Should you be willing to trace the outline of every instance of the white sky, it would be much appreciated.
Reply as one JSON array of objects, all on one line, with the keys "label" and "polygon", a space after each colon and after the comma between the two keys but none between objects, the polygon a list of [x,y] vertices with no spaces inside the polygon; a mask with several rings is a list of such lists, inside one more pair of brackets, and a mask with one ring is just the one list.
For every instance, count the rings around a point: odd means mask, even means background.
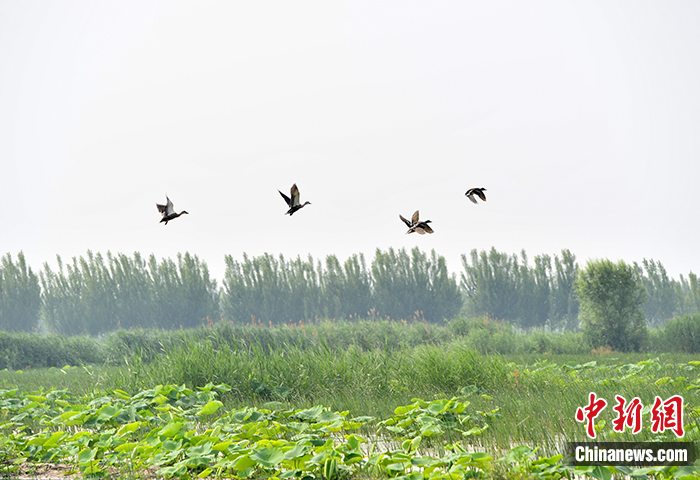
[{"label": "white sky", "polygon": [[[460,254],[494,247],[507,253],[554,254],[568,247],[582,265],[589,259],[660,260],[674,278],[700,270],[700,5],[697,1],[562,2],[252,1],[59,1],[0,0],[0,254],[23,251],[36,272],[59,253],[65,260],[92,251],[175,257],[179,251],[197,254],[221,281],[226,253],[240,260],[243,253],[344,258],[363,251],[370,262],[376,248],[419,248],[446,256],[451,272],[461,273]],[[410,216],[416,209],[433,222],[434,235],[407,235],[398,215]],[[277,189],[287,193],[294,182],[310,205],[290,218]],[[164,203],[166,192],[179,210],[191,213],[163,226],[154,203]],[[471,186],[486,187],[488,201],[474,206],[463,194]]]}]

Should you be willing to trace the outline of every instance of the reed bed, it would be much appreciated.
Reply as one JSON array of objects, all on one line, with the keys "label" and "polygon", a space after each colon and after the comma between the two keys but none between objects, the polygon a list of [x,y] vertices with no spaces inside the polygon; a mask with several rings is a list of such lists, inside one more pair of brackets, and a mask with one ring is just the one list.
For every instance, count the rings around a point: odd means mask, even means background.
[{"label": "reed bed", "polygon": [[[82,393],[119,389],[132,394],[162,384],[186,385],[192,389],[210,384],[231,386],[220,396],[226,408],[273,405],[289,408],[309,408],[320,404],[337,411],[350,411],[352,415],[388,418],[399,405],[410,404],[415,397],[429,401],[440,398],[465,397],[478,411],[495,412],[478,443],[504,450],[518,444],[556,451],[565,440],[585,440],[585,427],[573,420],[577,408],[586,405],[590,391],[607,400],[609,405],[597,420],[604,438],[618,439],[611,427],[615,395],[641,398],[649,426],[648,411],[656,396],[665,399],[677,394],[684,396],[688,435],[698,437],[697,411],[700,369],[692,354],[625,354],[603,350],[592,352],[575,343],[577,337],[543,333],[528,336],[510,331],[487,319],[473,319],[441,326],[416,322],[323,322],[280,327],[216,325],[196,330],[160,335],[158,331],[127,331],[102,339],[103,364],[0,371],[0,387],[34,391],[51,387]],[[510,354],[487,353],[507,337],[511,338]],[[658,438],[646,430],[632,439]]]}]

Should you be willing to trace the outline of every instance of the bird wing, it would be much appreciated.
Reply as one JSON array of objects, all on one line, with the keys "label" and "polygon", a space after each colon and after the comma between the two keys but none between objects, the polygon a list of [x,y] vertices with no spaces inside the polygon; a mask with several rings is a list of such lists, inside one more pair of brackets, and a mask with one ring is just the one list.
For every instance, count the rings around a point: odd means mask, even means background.
[{"label": "bird wing", "polygon": [[410,222],[405,218],[401,215],[399,215],[400,219],[410,228],[412,227],[412,223]]},{"label": "bird wing", "polygon": [[414,224],[418,223],[419,219],[419,212],[418,210],[413,214],[412,219],[412,224]]},{"label": "bird wing", "polygon": [[174,206],[171,200],[166,196],[167,203],[166,208],[166,214],[169,215],[175,213],[174,210]]},{"label": "bird wing", "polygon": [[473,203],[477,203],[476,198],[474,198],[475,195],[479,197],[482,201],[486,201],[486,197],[484,193],[485,188],[470,188],[465,194]]},{"label": "bird wing", "polygon": [[164,216],[170,215],[174,213],[173,204],[167,196],[166,197],[166,205],[156,204],[157,206],[158,211]]},{"label": "bird wing", "polygon": [[289,206],[293,206],[300,205],[300,196],[299,191],[295,183],[292,187],[291,190],[291,198],[292,204]]},{"label": "bird wing", "polygon": [[291,201],[289,197],[280,191],[278,189],[278,191],[285,201],[286,201],[287,205],[291,207]]},{"label": "bird wing", "polygon": [[432,234],[433,232],[432,228],[428,225],[426,224],[424,224],[421,226],[423,230],[427,233]]}]

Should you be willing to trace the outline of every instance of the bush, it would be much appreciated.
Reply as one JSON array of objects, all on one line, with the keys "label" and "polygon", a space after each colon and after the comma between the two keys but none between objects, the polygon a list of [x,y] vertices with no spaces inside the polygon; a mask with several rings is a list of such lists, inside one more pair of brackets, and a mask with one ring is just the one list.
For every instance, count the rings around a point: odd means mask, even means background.
[{"label": "bush", "polygon": [[53,335],[45,336],[23,333],[11,334],[4,332],[0,332],[0,369],[19,369],[55,367],[59,368],[68,365],[74,366],[76,365],[102,363],[103,354],[99,343],[87,337],[65,337]]},{"label": "bush", "polygon": [[680,318],[674,319],[668,322],[663,329],[661,337],[664,341],[665,346],[675,352],[692,353],[700,353],[700,314],[686,315]]}]

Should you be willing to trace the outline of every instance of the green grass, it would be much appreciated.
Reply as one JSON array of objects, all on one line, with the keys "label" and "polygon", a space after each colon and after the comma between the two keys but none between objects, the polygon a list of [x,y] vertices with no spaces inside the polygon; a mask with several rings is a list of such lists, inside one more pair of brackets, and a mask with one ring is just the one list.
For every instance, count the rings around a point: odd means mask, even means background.
[{"label": "green grass", "polygon": [[[612,353],[564,355],[542,354],[484,355],[472,349],[468,338],[458,337],[436,344],[418,344],[413,347],[408,339],[400,346],[383,347],[380,341],[375,348],[365,349],[353,342],[343,349],[340,343],[331,346],[314,338],[277,344],[272,341],[256,345],[239,338],[233,342],[214,329],[205,335],[182,336],[178,341],[162,346],[160,354],[146,355],[146,361],[137,354],[125,354],[122,366],[107,365],[0,372],[0,388],[37,391],[51,387],[82,394],[119,389],[133,394],[160,384],[186,385],[192,389],[210,384],[227,384],[232,388],[220,396],[227,408],[259,407],[273,403],[288,408],[307,408],[322,405],[357,416],[389,417],[398,406],[419,398],[430,401],[470,393],[468,400],[480,411],[497,411],[497,415],[478,439],[479,443],[503,451],[517,444],[525,444],[553,454],[564,440],[585,440],[584,426],[574,421],[575,408],[586,405],[591,390],[609,402],[599,421],[603,438],[616,438],[611,426],[615,394],[629,399],[638,397],[649,407],[657,395],[664,399],[676,394],[684,395],[687,430],[696,432],[700,370],[689,354],[661,355]],[[629,439],[639,440],[658,438],[647,431]],[[274,333],[264,328],[260,335]]]},{"label": "green grass", "polygon": [[[321,405],[337,412],[348,412],[348,418],[369,416],[378,419],[391,419],[400,407],[414,404],[416,397],[429,402],[456,397],[467,404],[472,420],[483,432],[467,437],[445,435],[436,447],[443,453],[449,443],[488,451],[494,459],[506,455],[514,447],[524,445],[547,457],[558,454],[566,440],[586,440],[584,425],[573,420],[577,408],[587,405],[589,391],[608,401],[608,406],[596,422],[601,440],[675,440],[673,433],[651,434],[648,408],[656,395],[664,399],[676,394],[684,396],[686,440],[699,441],[700,369],[696,355],[687,353],[643,353],[591,352],[578,334],[520,333],[489,319],[458,319],[445,325],[383,321],[325,322],[278,327],[238,326],[226,323],[189,331],[164,332],[155,330],[120,331],[99,340],[49,337],[43,345],[40,337],[23,336],[20,341],[71,353],[66,357],[52,354],[54,363],[69,358],[75,366],[58,365],[51,368],[22,367],[0,371],[0,389],[43,393],[53,388],[95,400],[119,388],[131,397],[160,385],[183,385],[193,390],[210,385],[228,385],[218,396],[224,411],[252,408],[270,408],[284,411],[310,409]],[[612,428],[614,396],[639,397],[646,407],[643,431],[637,435],[615,433]],[[48,351],[42,349],[13,357],[30,359]],[[363,435],[374,435],[378,427],[374,425],[363,430]],[[9,336],[10,353],[21,351]],[[402,439],[391,447],[401,449]],[[76,356],[84,349],[85,360]],[[424,448],[433,440],[424,438]]]},{"label": "green grass", "polygon": [[[350,399],[335,394],[353,385],[352,372],[339,384],[330,383],[307,396],[292,395],[286,390],[276,390],[286,401],[269,401],[268,394],[255,393],[246,400],[233,386],[208,384],[197,388],[161,383],[133,393],[108,387],[109,383],[137,373],[162,374],[161,370],[146,372],[147,367],[91,369],[77,367],[19,372],[0,372],[0,474],[31,473],[30,465],[56,462],[69,465],[81,475],[104,477],[115,467],[131,478],[140,478],[139,470],[154,467],[161,476],[187,478],[218,475],[261,478],[311,475],[317,478],[385,478],[419,473],[421,478],[558,478],[582,475],[609,480],[612,473],[656,474],[656,478],[667,479],[699,474],[693,467],[619,470],[612,467],[594,470],[562,466],[560,452],[564,440],[585,439],[583,428],[572,419],[576,408],[585,404],[590,389],[609,400],[615,395],[640,396],[646,405],[655,394],[664,398],[683,391],[686,401],[686,440],[700,440],[696,412],[699,362],[667,363],[654,359],[619,365],[610,362],[558,363],[550,359],[526,365],[480,355],[458,344],[443,352],[427,347],[414,348],[411,369],[397,374],[417,376],[406,385],[424,384],[438,398],[395,403],[387,414],[368,416],[361,413],[392,402],[382,392],[370,391],[362,398],[369,403],[341,410],[313,403],[317,394],[339,403]],[[648,429],[638,436],[613,434],[608,411],[596,422],[601,440],[673,440],[672,434],[651,435]],[[324,369],[309,363],[311,375],[335,374],[349,358],[318,355],[318,361],[331,361]],[[435,392],[458,388],[464,378],[477,381],[445,399]],[[31,384],[62,383],[61,388],[27,389]],[[353,356],[378,361],[376,355],[356,349]],[[246,403],[242,408],[234,406],[233,401]],[[469,366],[463,372],[452,365]],[[188,359],[202,362],[202,357],[192,356]],[[18,389],[7,388],[16,382]]]},{"label": "green grass", "polygon": [[[468,451],[459,439],[477,438],[486,427],[491,414],[474,410],[467,401],[454,398],[428,402],[420,400],[398,407],[388,418],[351,417],[347,411],[338,413],[318,405],[309,409],[249,408],[225,411],[217,395],[228,390],[227,385],[210,385],[194,390],[184,386],[162,385],[130,395],[120,389],[82,397],[56,389],[29,393],[0,389],[0,473],[4,476],[32,475],[36,465],[58,463],[87,478],[150,478],[147,469],[163,477],[195,478],[406,478],[430,480],[472,478],[560,478],[588,472],[585,467],[567,467],[561,463],[561,456],[543,457],[527,446],[514,447],[499,459],[486,452]],[[670,479],[679,470],[673,467],[659,470],[663,479]],[[617,469],[604,469],[596,478],[607,478]]]}]

